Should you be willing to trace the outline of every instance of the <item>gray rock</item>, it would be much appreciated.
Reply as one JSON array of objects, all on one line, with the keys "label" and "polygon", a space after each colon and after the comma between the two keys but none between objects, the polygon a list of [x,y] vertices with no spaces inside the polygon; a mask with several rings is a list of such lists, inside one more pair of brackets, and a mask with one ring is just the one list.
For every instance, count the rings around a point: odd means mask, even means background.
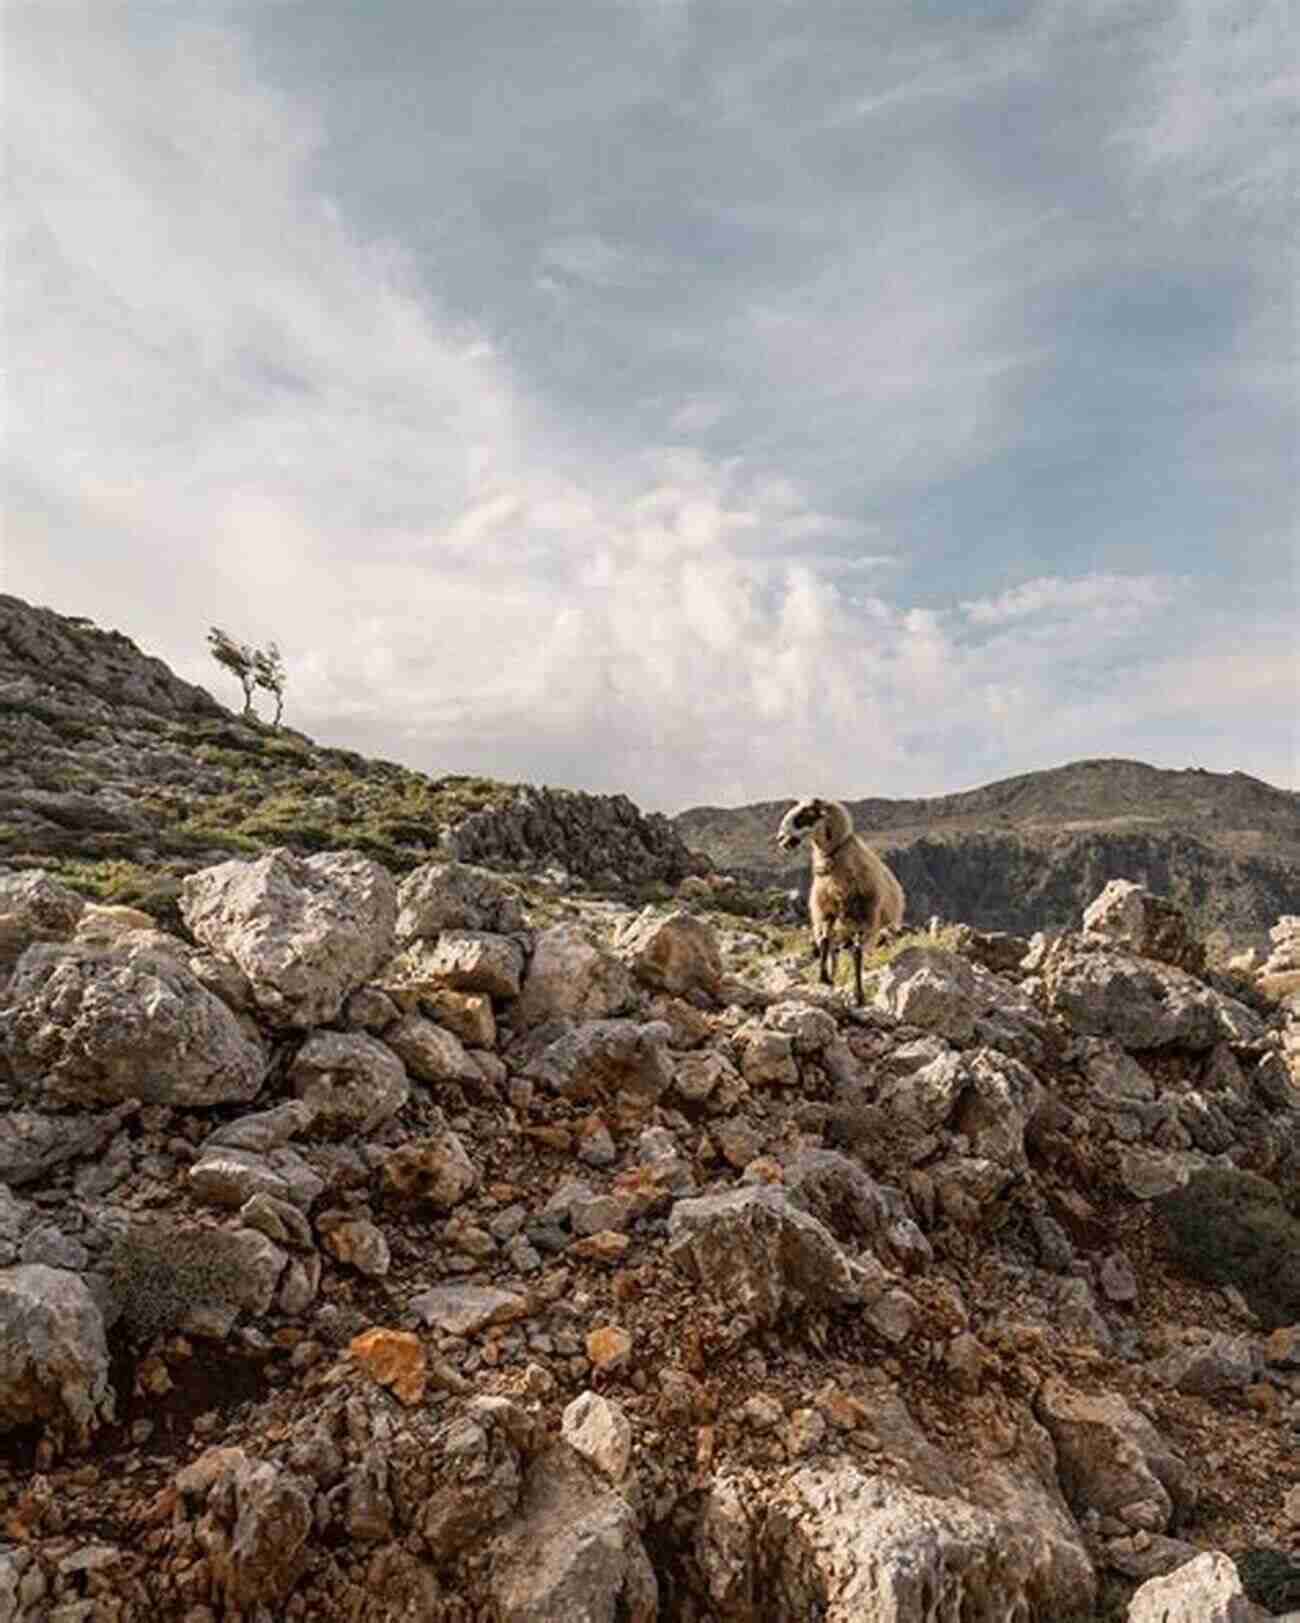
[{"label": "gray rock", "polygon": [[596,1097],[603,1091],[623,1091],[656,1101],[672,1082],[672,1068],[666,1045],[671,1031],[665,1022],[638,1023],[630,1020],[588,1021],[554,1041],[526,1064],[524,1074],[565,1097],[576,1100]]},{"label": "gray rock", "polygon": [[588,941],[577,927],[561,924],[538,934],[519,997],[511,1009],[511,1020],[516,1030],[524,1030],[552,1020],[583,1021],[604,1019],[621,1013],[632,1000],[632,987],[628,969],[618,957]]},{"label": "gray rock", "polygon": [[310,1107],[300,1100],[286,1102],[271,1109],[242,1116],[215,1129],[203,1142],[203,1149],[222,1147],[260,1153],[264,1153],[285,1145],[294,1137],[309,1130],[313,1120],[313,1113]]},{"label": "gray rock", "polygon": [[28,1264],[0,1270],[0,1432],[38,1420],[53,1422],[57,1430],[68,1425],[83,1444],[101,1424],[114,1417],[114,1397],[109,1382],[109,1365],[104,1318],[92,1294],[78,1274],[40,1264]]},{"label": "gray rock", "polygon": [[1169,964],[1195,975],[1200,974],[1205,966],[1205,948],[1193,934],[1183,910],[1168,899],[1156,896],[1133,882],[1122,878],[1111,880],[1083,913],[1084,934],[1100,936],[1131,952]]},{"label": "gray rock", "polygon": [[920,1271],[931,1261],[934,1251],[913,1219],[906,1197],[896,1188],[876,1183],[857,1162],[836,1151],[818,1149],[801,1151],[786,1167],[784,1187],[790,1202],[812,1214],[842,1241],[855,1246],[865,1245],[908,1273]]},{"label": "gray rock", "polygon": [[540,1457],[530,1469],[518,1515],[496,1541],[488,1586],[501,1623],[652,1623],[658,1615],[658,1589],[654,1573],[639,1538],[635,1516],[624,1497],[597,1485],[569,1450],[554,1449]]},{"label": "gray rock", "polygon": [[113,1237],[108,1263],[106,1295],[114,1319],[122,1318],[135,1336],[144,1337],[172,1329],[212,1336],[226,1336],[242,1309],[261,1314],[269,1310],[289,1255],[263,1233],[243,1228],[227,1229],[194,1222],[154,1219],[126,1219]]},{"label": "gray rock", "polygon": [[1208,1398],[1226,1391],[1241,1390],[1255,1379],[1260,1360],[1251,1341],[1247,1337],[1215,1334],[1205,1341],[1175,1349],[1149,1366],[1151,1374],[1158,1380],[1181,1391]]},{"label": "gray rock", "polygon": [[386,1194],[400,1202],[424,1202],[448,1210],[467,1197],[478,1184],[478,1172],[458,1136],[450,1131],[405,1143],[385,1156],[381,1164],[381,1180]]},{"label": "gray rock", "polygon": [[187,1181],[197,1199],[216,1206],[237,1209],[258,1194],[291,1203],[305,1212],[324,1189],[324,1181],[294,1152],[287,1149],[272,1150],[265,1156],[244,1150],[216,1147],[205,1151],[188,1171]]},{"label": "gray rock", "polygon": [[311,1033],[295,1056],[287,1077],[295,1093],[313,1111],[313,1131],[335,1137],[366,1136],[398,1112],[406,1104],[410,1089],[403,1063],[387,1045],[363,1034],[320,1031]]},{"label": "gray rock", "polygon": [[133,1102],[98,1115],[53,1116],[25,1110],[10,1111],[0,1118],[0,1183],[16,1187],[38,1180],[55,1167],[75,1159],[95,1157],[101,1154],[136,1108]]},{"label": "gray rock", "polygon": [[302,1028],[325,1024],[337,1018],[347,997],[368,981],[391,953],[397,907],[395,884],[385,868],[354,851],[324,852],[305,859],[278,848],[251,862],[230,861],[189,876],[183,883],[180,909],[192,934],[215,952],[235,962],[247,978],[260,1011],[280,1024]]},{"label": "gray rock", "polygon": [[450,1285],[431,1289],[411,1299],[407,1309],[422,1323],[450,1334],[464,1336],[474,1334],[490,1325],[509,1322],[527,1316],[527,1300],[518,1294],[493,1287]]},{"label": "gray rock", "polygon": [[281,1608],[306,1565],[313,1512],[306,1484],[274,1463],[247,1455],[239,1448],[213,1448],[177,1473],[177,1522],[197,1519],[214,1589],[230,1612],[254,1615]]},{"label": "gray rock", "polygon": [[405,876],[398,888],[397,942],[402,945],[416,939],[435,939],[445,930],[485,931],[506,936],[524,930],[526,922],[519,891],[489,869],[451,862],[425,864]]},{"label": "gray rock", "polygon": [[482,1074],[458,1038],[451,1032],[420,1015],[412,1013],[407,1015],[385,1032],[384,1043],[402,1062],[413,1077],[422,1082],[433,1085],[454,1082],[477,1088],[482,1083]]},{"label": "gray rock", "polygon": [[716,1000],[721,986],[723,967],[720,946],[715,931],[706,922],[683,910],[665,916],[648,907],[621,931],[614,944],[639,982],[653,989],[679,995],[696,991]]},{"label": "gray rock", "polygon": [[86,1104],[129,1099],[196,1107],[251,1099],[261,1087],[268,1063],[260,1044],[250,1038],[227,1006],[199,983],[186,967],[169,956],[129,947],[101,949],[73,945],[30,947],[12,978],[0,1022],[5,1050],[17,1081],[35,1095],[52,1103]]},{"label": "gray rock", "polygon": [[850,1258],[827,1228],[769,1185],[752,1185],[717,1194],[675,1202],[669,1221],[669,1256],[696,1279],[710,1300],[725,1313],[728,1333],[737,1340],[755,1327],[773,1324],[784,1311],[806,1304],[821,1308],[841,1308],[873,1302],[883,1294],[889,1281],[874,1257]]},{"label": "gray rock", "polygon": [[[1179,1454],[1159,1436],[1153,1424],[1116,1394],[1088,1394],[1070,1387],[1058,1378],[1050,1378],[1040,1390],[1037,1402],[1038,1416],[1056,1443],[1061,1488],[1077,1516],[1091,1510],[1147,1532],[1164,1531],[1176,1506],[1187,1509],[1196,1498],[1191,1472]],[[1152,1525],[1144,1506],[1154,1507],[1156,1525]]]},{"label": "gray rock", "polygon": [[1189,1049],[1212,1049],[1218,1042],[1249,1043],[1262,1039],[1265,1029],[1262,1020],[1244,1005],[1203,984],[1182,970],[1120,950],[1066,945],[1050,962],[1044,975],[1050,1008],[1083,1034],[1115,1040],[1127,1049],[1142,1050],[1176,1044]]}]

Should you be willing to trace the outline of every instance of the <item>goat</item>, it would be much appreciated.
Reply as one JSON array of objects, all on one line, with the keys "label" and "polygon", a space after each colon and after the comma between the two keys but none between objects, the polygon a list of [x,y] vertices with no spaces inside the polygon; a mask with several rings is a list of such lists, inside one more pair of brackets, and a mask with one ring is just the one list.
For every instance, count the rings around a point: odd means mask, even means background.
[{"label": "goat", "polygon": [[785,815],[774,838],[782,850],[796,850],[806,834],[811,840],[813,880],[808,901],[815,953],[820,961],[820,980],[833,985],[832,952],[838,954],[839,943],[834,941],[836,925],[851,947],[854,961],[856,1000],[860,1007],[865,1001],[862,972],[864,950],[875,942],[886,927],[898,927],[906,905],[903,890],[895,875],[853,829],[852,818],[843,804],[818,798],[800,799]]}]

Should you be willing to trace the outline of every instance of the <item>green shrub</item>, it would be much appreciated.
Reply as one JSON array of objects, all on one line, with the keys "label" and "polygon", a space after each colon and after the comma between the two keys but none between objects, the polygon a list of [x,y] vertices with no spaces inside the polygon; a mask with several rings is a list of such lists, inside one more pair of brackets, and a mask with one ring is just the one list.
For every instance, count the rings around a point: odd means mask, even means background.
[{"label": "green shrub", "polygon": [[1236,1286],[1268,1329],[1300,1320],[1300,1222],[1287,1209],[1279,1188],[1264,1178],[1234,1169],[1214,1168],[1195,1173],[1186,1185],[1152,1203],[1165,1228],[1171,1256],[1190,1274],[1208,1284]]},{"label": "green shrub", "polygon": [[1275,1615],[1300,1607],[1300,1558],[1277,1549],[1258,1547],[1237,1553],[1234,1559],[1241,1582],[1248,1598]]},{"label": "green shrub", "polygon": [[153,1220],[134,1221],[113,1239],[108,1258],[109,1289],[123,1329],[141,1341],[180,1326],[193,1309],[214,1309],[219,1312],[237,1311],[244,1303],[248,1286],[246,1256],[229,1230]]}]

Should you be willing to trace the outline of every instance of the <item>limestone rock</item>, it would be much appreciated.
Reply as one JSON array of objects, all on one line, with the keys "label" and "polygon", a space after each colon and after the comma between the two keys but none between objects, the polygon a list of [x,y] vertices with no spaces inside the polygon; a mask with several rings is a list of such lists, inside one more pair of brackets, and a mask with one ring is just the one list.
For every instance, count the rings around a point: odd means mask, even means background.
[{"label": "limestone rock", "polygon": [[43,870],[33,869],[18,873],[0,875],[0,985],[29,945],[38,942],[62,942],[71,938],[86,904],[82,897],[68,889]]},{"label": "limestone rock", "polygon": [[485,994],[498,999],[512,999],[519,993],[524,969],[524,951],[514,938],[494,933],[463,930],[447,930],[434,941],[418,938],[386,963],[378,979],[382,987],[398,998],[427,995],[444,989]]},{"label": "limestone rock", "polygon": [[1254,1379],[1259,1361],[1249,1338],[1239,1336],[1213,1335],[1209,1340],[1178,1348],[1153,1364],[1150,1371],[1158,1380],[1181,1391],[1204,1397],[1244,1388]]},{"label": "limestone rock", "polygon": [[1143,1050],[1176,1044],[1189,1049],[1212,1049],[1218,1042],[1246,1043],[1261,1040],[1265,1028],[1260,1018],[1244,1005],[1171,966],[1115,949],[1066,945],[1049,963],[1044,977],[1050,1007],[1082,1034],[1113,1039],[1129,1050]]},{"label": "limestone rock", "polygon": [[1201,974],[1205,966],[1205,946],[1194,937],[1183,910],[1167,899],[1155,895],[1129,880],[1118,878],[1110,881],[1083,913],[1083,933],[1101,936],[1133,953],[1169,964],[1195,975]]},{"label": "limestone rock", "polygon": [[513,1006],[511,1016],[515,1029],[522,1030],[553,1020],[588,1021],[609,1018],[622,1012],[632,1000],[632,986],[627,968],[619,958],[592,943],[573,925],[559,925],[538,934],[519,998]]},{"label": "limestone rock", "polygon": [[866,1476],[852,1463],[835,1461],[799,1467],[766,1505],[758,1539],[760,1568],[764,1577],[762,1610],[751,1616],[792,1619],[819,1616],[827,1623],[920,1623],[931,1618],[1059,1617],[1088,1605],[1093,1582],[1086,1556],[1079,1546],[1061,1547],[1054,1524],[1033,1521],[1020,1525],[959,1498],[935,1497],[882,1477]]},{"label": "limestone rock", "polygon": [[[427,1451],[438,1467],[438,1484],[415,1511],[415,1520],[435,1561],[447,1561],[509,1517],[516,1507],[522,1490],[526,1456],[533,1444],[531,1422],[517,1406],[502,1398],[483,1396],[470,1401],[465,1411],[440,1430],[431,1450]],[[404,1496],[399,1485],[399,1505]]]},{"label": "limestone rock", "polygon": [[447,1132],[405,1143],[387,1155],[381,1164],[382,1187],[389,1197],[401,1201],[424,1202],[448,1210],[465,1198],[478,1185],[478,1173],[459,1137],[455,1133]]},{"label": "limestone rock", "polygon": [[196,1537],[206,1556],[213,1586],[230,1610],[252,1614],[261,1607],[276,1610],[289,1594],[306,1564],[308,1535],[312,1525],[311,1500],[298,1478],[269,1461],[246,1455],[241,1448],[212,1449],[177,1474],[178,1514],[196,1516]]},{"label": "limestone rock", "polygon": [[1261,1613],[1247,1597],[1232,1559],[1220,1551],[1204,1552],[1166,1576],[1153,1578],[1139,1588],[1131,1600],[1127,1616],[1129,1623],[1259,1623]]},{"label": "limestone rock", "polygon": [[800,1078],[795,1056],[794,1038],[787,1033],[758,1026],[749,1026],[738,1033],[738,1041],[743,1042],[741,1072],[746,1083],[753,1088],[768,1085],[788,1087],[796,1086]]},{"label": "limestone rock", "polygon": [[391,952],[397,907],[395,883],[384,867],[354,851],[323,852],[305,859],[278,848],[251,862],[230,861],[193,874],[183,882],[180,910],[193,935],[218,954],[234,961],[247,977],[259,1010],[279,1024],[305,1028],[325,1024],[337,1018],[348,995],[366,983]]},{"label": "limestone rock", "polygon": [[72,945],[30,947],[12,978],[0,1024],[5,1050],[16,1079],[32,1093],[52,1103],[81,1105],[125,1099],[189,1106],[204,1106],[253,1098],[261,1087],[268,1062],[260,1044],[248,1036],[233,1013],[173,957],[131,948],[96,948]]},{"label": "limestone rock", "polygon": [[510,1322],[525,1316],[528,1310],[526,1299],[516,1293],[492,1287],[464,1285],[449,1285],[431,1289],[411,1299],[409,1309],[422,1323],[454,1335],[464,1336],[474,1334],[490,1325]]},{"label": "limestone rock", "polygon": [[488,1050],[495,1048],[497,1040],[497,1027],[491,999],[486,993],[461,992],[448,989],[436,989],[419,1000],[432,1019],[470,1047]]},{"label": "limestone rock", "polygon": [[408,1100],[409,1087],[403,1063],[386,1044],[363,1034],[320,1031],[311,1033],[295,1056],[289,1071],[289,1084],[313,1113],[313,1131],[340,1138],[367,1135],[398,1112]]},{"label": "limestone rock", "polygon": [[408,874],[398,887],[397,941],[402,945],[416,939],[435,939],[446,930],[486,931],[506,936],[523,930],[526,922],[519,893],[512,885],[488,869],[455,862],[427,863]]},{"label": "limestone rock", "polygon": [[301,1100],[292,1100],[263,1111],[243,1115],[214,1129],[203,1142],[203,1150],[218,1146],[262,1153],[277,1149],[311,1128],[314,1117],[311,1108]]},{"label": "limestone rock", "polygon": [[367,1277],[382,1278],[388,1274],[391,1262],[390,1249],[383,1233],[373,1222],[358,1218],[337,1223],[323,1229],[323,1242],[326,1250],[340,1261],[352,1267]]},{"label": "limestone rock", "polygon": [[787,1001],[771,1005],[764,1011],[763,1025],[792,1038],[796,1054],[807,1055],[819,1054],[837,1039],[837,1028],[834,1018],[827,1012],[802,1001]]},{"label": "limestone rock", "polygon": [[78,1273],[39,1264],[27,1264],[0,1270],[0,1433],[36,1420],[53,1421],[58,1429],[69,1425],[80,1442],[86,1442],[101,1423],[113,1419],[114,1409],[104,1320],[98,1305]]},{"label": "limestone rock", "polygon": [[114,1317],[123,1319],[137,1339],[172,1329],[213,1336],[227,1335],[242,1309],[261,1314],[269,1310],[289,1256],[263,1232],[245,1228],[227,1229],[179,1219],[130,1219],[115,1236],[109,1257],[106,1297]]},{"label": "limestone rock", "polygon": [[478,1087],[481,1083],[481,1073],[459,1039],[448,1030],[419,1014],[408,1014],[385,1032],[384,1043],[398,1056],[413,1077],[430,1085],[452,1082]]},{"label": "limestone rock", "polygon": [[663,916],[648,908],[620,932],[615,945],[628,964],[637,980],[653,989],[679,995],[696,991],[716,1000],[724,971],[717,935],[708,923],[683,910]]},{"label": "limestone rock", "polygon": [[666,1047],[670,1028],[663,1022],[638,1023],[630,1020],[587,1021],[554,1041],[527,1063],[525,1074],[559,1094],[575,1100],[598,1097],[603,1091],[624,1092],[656,1101],[672,1082],[672,1068]]},{"label": "limestone rock", "polygon": [[878,1298],[887,1286],[886,1275],[875,1258],[851,1259],[821,1222],[792,1204],[780,1190],[768,1185],[750,1185],[722,1193],[675,1203],[669,1221],[670,1257],[697,1279],[704,1292],[724,1314],[730,1335],[738,1339],[754,1327],[773,1324],[787,1308],[808,1304],[823,1308],[858,1306]]},{"label": "limestone rock", "polygon": [[676,1062],[673,1073],[673,1090],[679,1097],[693,1104],[704,1104],[711,1114],[727,1114],[748,1092],[747,1086],[730,1061],[722,1054],[714,1050],[703,1050],[683,1056]]},{"label": "limestone rock", "polygon": [[1071,1387],[1057,1377],[1046,1381],[1038,1395],[1038,1414],[1056,1444],[1060,1482],[1066,1498],[1078,1516],[1091,1509],[1147,1532],[1162,1532],[1167,1528],[1175,1508],[1188,1508],[1196,1496],[1191,1473],[1180,1455],[1159,1436],[1153,1424],[1116,1394],[1089,1394]]},{"label": "limestone rock", "polygon": [[625,1499],[606,1488],[597,1487],[569,1450],[554,1449],[538,1458],[529,1471],[518,1516],[495,1542],[489,1588],[502,1623],[653,1623],[658,1615],[658,1585],[637,1531],[635,1516]]},{"label": "limestone rock", "polygon": [[617,1402],[587,1389],[565,1408],[562,1418],[561,1435],[566,1443],[585,1458],[615,1485],[621,1483],[628,1473],[632,1451],[632,1429],[625,1413]]}]

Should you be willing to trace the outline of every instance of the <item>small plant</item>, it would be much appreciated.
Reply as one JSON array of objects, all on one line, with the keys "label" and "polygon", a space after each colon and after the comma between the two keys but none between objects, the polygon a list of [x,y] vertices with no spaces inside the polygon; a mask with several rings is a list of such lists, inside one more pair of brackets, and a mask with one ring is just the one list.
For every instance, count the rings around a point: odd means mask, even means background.
[{"label": "small plant", "polygon": [[238,1310],[247,1290],[247,1259],[228,1230],[155,1221],[135,1221],[114,1238],[108,1257],[109,1288],[124,1328],[140,1341],[182,1325],[192,1309]]},{"label": "small plant", "polygon": [[1268,1329],[1300,1320],[1300,1222],[1287,1209],[1280,1189],[1266,1179],[1237,1169],[1211,1168],[1195,1173],[1185,1185],[1153,1203],[1165,1226],[1172,1256],[1189,1273],[1208,1284],[1237,1286]]}]

